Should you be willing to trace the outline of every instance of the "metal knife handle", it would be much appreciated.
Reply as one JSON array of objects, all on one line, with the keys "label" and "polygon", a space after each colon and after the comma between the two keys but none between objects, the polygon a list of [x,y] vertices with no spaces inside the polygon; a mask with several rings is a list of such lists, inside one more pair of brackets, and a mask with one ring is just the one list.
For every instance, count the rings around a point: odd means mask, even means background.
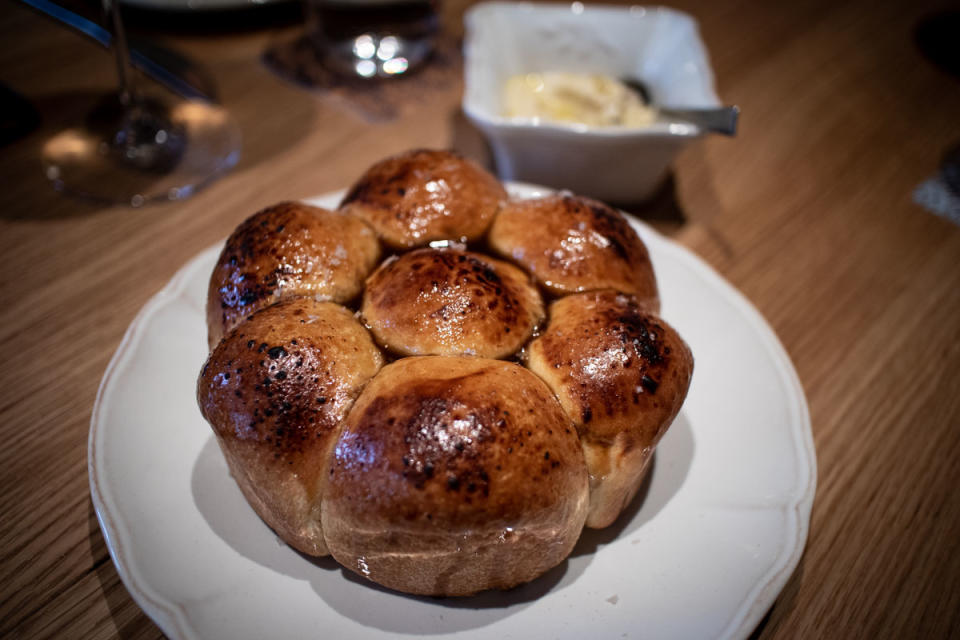
[{"label": "metal knife handle", "polygon": [[[107,48],[111,47],[113,40],[112,34],[102,26],[48,0],[19,0],[25,4],[46,15],[86,35]],[[173,92],[186,98],[214,102],[211,97],[188,82],[183,78],[167,69],[139,51],[131,48],[129,52],[132,65]]]},{"label": "metal knife handle", "polygon": [[735,136],[740,108],[736,106],[716,108],[700,109],[674,109],[662,107],[658,108],[661,115],[694,124],[708,131],[731,136]]}]

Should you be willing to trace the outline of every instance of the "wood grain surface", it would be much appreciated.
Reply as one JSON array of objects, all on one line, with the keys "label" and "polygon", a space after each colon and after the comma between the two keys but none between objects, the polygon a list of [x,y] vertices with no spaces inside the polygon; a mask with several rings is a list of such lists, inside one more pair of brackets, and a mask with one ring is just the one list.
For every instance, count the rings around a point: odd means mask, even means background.
[{"label": "wood grain surface", "polygon": [[[960,228],[912,203],[913,189],[936,172],[942,152],[960,141],[960,80],[923,58],[914,39],[919,22],[948,7],[921,2],[712,2],[684,0],[673,5],[696,15],[710,52],[720,94],[743,109],[740,134],[734,140],[711,138],[682,153],[667,189],[635,212],[706,259],[752,301],[773,326],[796,365],[809,401],[820,472],[804,558],[755,635],[762,638],[960,638],[960,232]],[[37,161],[44,137],[71,115],[77,96],[111,87],[113,68],[106,52],[16,3],[7,2],[0,13],[0,81],[36,106],[44,120],[37,131],[0,149],[0,348],[11,357],[0,373],[0,596],[0,638],[155,638],[163,635],[129,597],[110,559],[89,498],[86,450],[90,416],[100,377],[135,313],[195,253],[227,235],[238,222],[263,205],[346,187],[372,161],[410,147],[453,147],[486,161],[484,142],[460,115],[461,70],[455,53],[430,87],[429,99],[397,92],[397,117],[371,123],[338,97],[304,90],[277,77],[260,60],[264,49],[297,35],[298,25],[281,21],[232,31],[228,23],[203,29],[140,18],[134,25],[206,64],[244,135],[243,159],[233,172],[187,201],[135,210],[80,202],[51,191]],[[442,5],[449,35],[458,37],[464,2]]]}]

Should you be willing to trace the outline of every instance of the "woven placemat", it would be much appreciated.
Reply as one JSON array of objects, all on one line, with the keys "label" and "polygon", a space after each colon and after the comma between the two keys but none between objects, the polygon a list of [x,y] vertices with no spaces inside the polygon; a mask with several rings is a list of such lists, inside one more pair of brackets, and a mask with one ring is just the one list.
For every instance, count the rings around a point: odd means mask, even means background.
[{"label": "woven placemat", "polygon": [[458,82],[462,74],[462,59],[459,43],[447,38],[439,37],[433,52],[418,69],[394,78],[365,79],[358,77],[346,77],[323,67],[315,43],[305,34],[290,40],[272,45],[263,54],[264,63],[274,72],[291,82],[335,100],[348,111],[370,122],[380,122],[394,119],[405,111],[429,102]]}]

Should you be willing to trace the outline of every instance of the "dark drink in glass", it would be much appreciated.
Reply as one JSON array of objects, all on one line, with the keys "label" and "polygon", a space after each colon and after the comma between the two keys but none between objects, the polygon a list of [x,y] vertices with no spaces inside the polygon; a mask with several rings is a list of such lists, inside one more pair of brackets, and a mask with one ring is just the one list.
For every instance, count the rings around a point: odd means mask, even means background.
[{"label": "dark drink in glass", "polygon": [[312,37],[323,62],[328,67],[342,74],[364,77],[386,77],[403,75],[423,62],[431,52],[439,27],[436,2],[432,0],[309,0],[311,29]]}]

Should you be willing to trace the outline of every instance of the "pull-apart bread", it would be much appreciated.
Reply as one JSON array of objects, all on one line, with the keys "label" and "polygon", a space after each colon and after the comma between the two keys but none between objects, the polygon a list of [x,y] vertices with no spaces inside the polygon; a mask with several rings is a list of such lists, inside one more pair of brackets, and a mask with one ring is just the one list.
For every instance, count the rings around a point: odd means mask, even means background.
[{"label": "pull-apart bread", "polygon": [[198,400],[237,483],[253,509],[287,544],[309,555],[332,555],[340,564],[384,586],[409,593],[450,596],[514,587],[541,575],[567,558],[584,527],[610,526],[637,493],[656,446],[683,404],[693,371],[692,353],[677,332],[659,316],[659,293],[647,249],[621,213],[601,203],[569,193],[513,200],[494,177],[467,159],[446,151],[416,150],[385,159],[369,169],[348,192],[337,211],[286,202],[253,214],[230,236],[210,279],[207,314],[210,354],[198,380]]}]

